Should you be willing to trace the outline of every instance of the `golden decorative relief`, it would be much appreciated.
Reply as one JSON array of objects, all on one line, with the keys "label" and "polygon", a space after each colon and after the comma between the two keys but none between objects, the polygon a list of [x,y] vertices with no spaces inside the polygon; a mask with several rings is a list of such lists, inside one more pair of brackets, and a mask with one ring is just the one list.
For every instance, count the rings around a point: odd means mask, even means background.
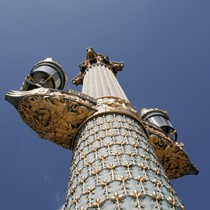
[{"label": "golden decorative relief", "polygon": [[95,112],[96,112],[95,106],[94,99],[91,98],[75,91],[64,92],[64,91],[53,90],[44,88],[40,88],[32,91],[16,91],[12,93],[12,97],[19,101],[17,108],[23,121],[28,125],[35,131],[36,131],[41,138],[47,139],[65,148],[70,149],[71,147],[72,141],[81,123],[85,120]]},{"label": "golden decorative relief", "polygon": [[149,138],[150,143],[152,146],[167,175],[169,179],[173,179],[181,177],[185,175],[191,174],[195,174],[195,176],[198,172],[196,168],[194,167],[186,153],[183,149],[182,146],[184,146],[180,143],[175,142],[171,139],[163,134],[164,133],[160,131],[151,127],[147,124],[146,126],[145,124],[146,129],[148,132],[150,137]]},{"label": "golden decorative relief", "polygon": [[101,97],[97,99],[97,110],[96,114],[103,112],[107,112],[116,111],[125,113],[132,116],[137,119],[139,119],[139,116],[137,112],[133,106],[131,105],[129,101],[123,100],[123,99],[111,96],[112,97],[105,96],[107,97]]},{"label": "golden decorative relief", "polygon": [[91,66],[95,64],[98,65],[104,65],[106,66],[116,75],[118,71],[122,71],[124,65],[122,62],[110,61],[108,57],[108,56],[100,54],[101,53],[97,53],[91,48],[87,48],[86,57],[85,61],[80,64],[79,66],[81,70],[79,74],[72,80],[73,84],[78,85],[82,84],[85,74],[86,69],[91,67]]}]

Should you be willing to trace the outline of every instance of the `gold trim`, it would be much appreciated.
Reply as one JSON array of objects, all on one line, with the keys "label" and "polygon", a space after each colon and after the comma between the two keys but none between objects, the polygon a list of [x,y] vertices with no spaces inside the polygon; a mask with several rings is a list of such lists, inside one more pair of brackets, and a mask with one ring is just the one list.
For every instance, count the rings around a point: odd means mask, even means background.
[{"label": "gold trim", "polygon": [[15,101],[14,104],[18,104],[17,109],[20,115],[24,122],[36,132],[42,138],[47,139],[65,148],[70,149],[71,147],[72,141],[81,123],[93,114],[96,110],[94,100],[89,97],[75,91],[66,92],[62,91],[42,88],[29,91],[18,91],[12,92],[9,97]]},{"label": "gold trim", "polygon": [[83,83],[83,80],[85,75],[86,69],[91,67],[93,65],[104,65],[111,70],[116,75],[118,71],[122,71],[124,65],[122,62],[110,61],[108,57],[108,56],[100,54],[101,53],[97,53],[91,48],[87,48],[86,54],[86,58],[84,62],[82,62],[79,66],[81,70],[79,74],[72,80],[72,83],[76,85],[79,85]]},{"label": "gold trim", "polygon": [[161,163],[169,179],[173,179],[181,177],[185,175],[193,174],[196,175],[198,174],[198,170],[194,167],[185,151],[183,149],[183,143],[174,142],[171,138],[165,135],[164,133],[157,129],[155,129],[147,123],[145,127],[149,134],[150,135],[149,140],[155,152],[157,157]]}]

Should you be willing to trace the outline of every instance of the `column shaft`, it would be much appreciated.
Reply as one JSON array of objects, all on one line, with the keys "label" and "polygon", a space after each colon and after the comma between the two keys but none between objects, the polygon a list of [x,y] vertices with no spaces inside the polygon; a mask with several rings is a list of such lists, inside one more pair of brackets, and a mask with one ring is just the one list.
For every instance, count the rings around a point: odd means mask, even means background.
[{"label": "column shaft", "polygon": [[86,74],[83,81],[82,93],[83,93],[92,97],[97,98],[107,96],[113,96],[118,97],[127,101],[128,101],[128,99],[112,71],[106,65],[102,64],[96,64],[94,65],[90,65],[92,66],[87,69],[86,70]]},{"label": "column shaft", "polygon": [[81,128],[76,137],[73,153],[73,157],[70,175],[70,180],[67,193],[66,210],[104,209],[109,210],[155,210],[184,209],[183,206],[169,182],[161,165],[157,159],[141,124],[136,120],[128,116],[122,114],[104,113],[88,120]]}]

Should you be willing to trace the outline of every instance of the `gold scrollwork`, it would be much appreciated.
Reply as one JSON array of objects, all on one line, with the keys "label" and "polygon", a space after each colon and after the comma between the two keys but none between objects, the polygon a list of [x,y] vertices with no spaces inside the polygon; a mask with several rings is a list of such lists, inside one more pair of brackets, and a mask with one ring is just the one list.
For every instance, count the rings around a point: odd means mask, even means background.
[{"label": "gold scrollwork", "polygon": [[[167,175],[169,179],[173,179],[181,177],[188,174],[195,174],[199,171],[193,166],[188,157],[185,151],[180,147],[174,141],[170,141],[162,136],[158,135],[158,133],[151,132],[150,128],[149,131],[150,137],[149,139],[152,146]],[[148,125],[147,128],[148,130]]]},{"label": "gold scrollwork", "polygon": [[66,97],[66,93],[64,94],[49,94],[41,95],[37,94],[23,97],[19,104],[18,109],[21,117],[25,123],[29,125],[32,129],[36,131],[41,138],[47,139],[65,148],[70,149],[71,147],[71,143],[81,123],[96,111],[93,107],[90,106],[90,102],[83,103],[84,99],[81,99],[77,96],[70,97]]},{"label": "gold scrollwork", "polygon": [[114,111],[123,112],[128,114],[136,118],[137,119],[139,119],[139,116],[137,112],[133,106],[127,101],[120,98],[114,97],[113,96],[111,97],[105,96],[107,97],[101,97],[97,99],[97,106],[98,112],[95,113],[97,114],[101,112]]}]

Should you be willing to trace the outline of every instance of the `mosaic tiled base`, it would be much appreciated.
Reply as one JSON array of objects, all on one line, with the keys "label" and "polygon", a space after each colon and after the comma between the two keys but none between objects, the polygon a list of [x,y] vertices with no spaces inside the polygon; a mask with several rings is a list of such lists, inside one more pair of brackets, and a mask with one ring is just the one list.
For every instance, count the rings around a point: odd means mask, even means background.
[{"label": "mosaic tiled base", "polygon": [[65,210],[89,210],[93,209],[104,210],[153,210],[157,209],[166,210],[172,209],[177,210],[185,209],[169,182],[149,143],[143,128],[139,122],[127,116],[119,114],[114,114],[108,113],[91,119],[82,126],[76,138],[71,168],[69,185],[68,186]]}]

